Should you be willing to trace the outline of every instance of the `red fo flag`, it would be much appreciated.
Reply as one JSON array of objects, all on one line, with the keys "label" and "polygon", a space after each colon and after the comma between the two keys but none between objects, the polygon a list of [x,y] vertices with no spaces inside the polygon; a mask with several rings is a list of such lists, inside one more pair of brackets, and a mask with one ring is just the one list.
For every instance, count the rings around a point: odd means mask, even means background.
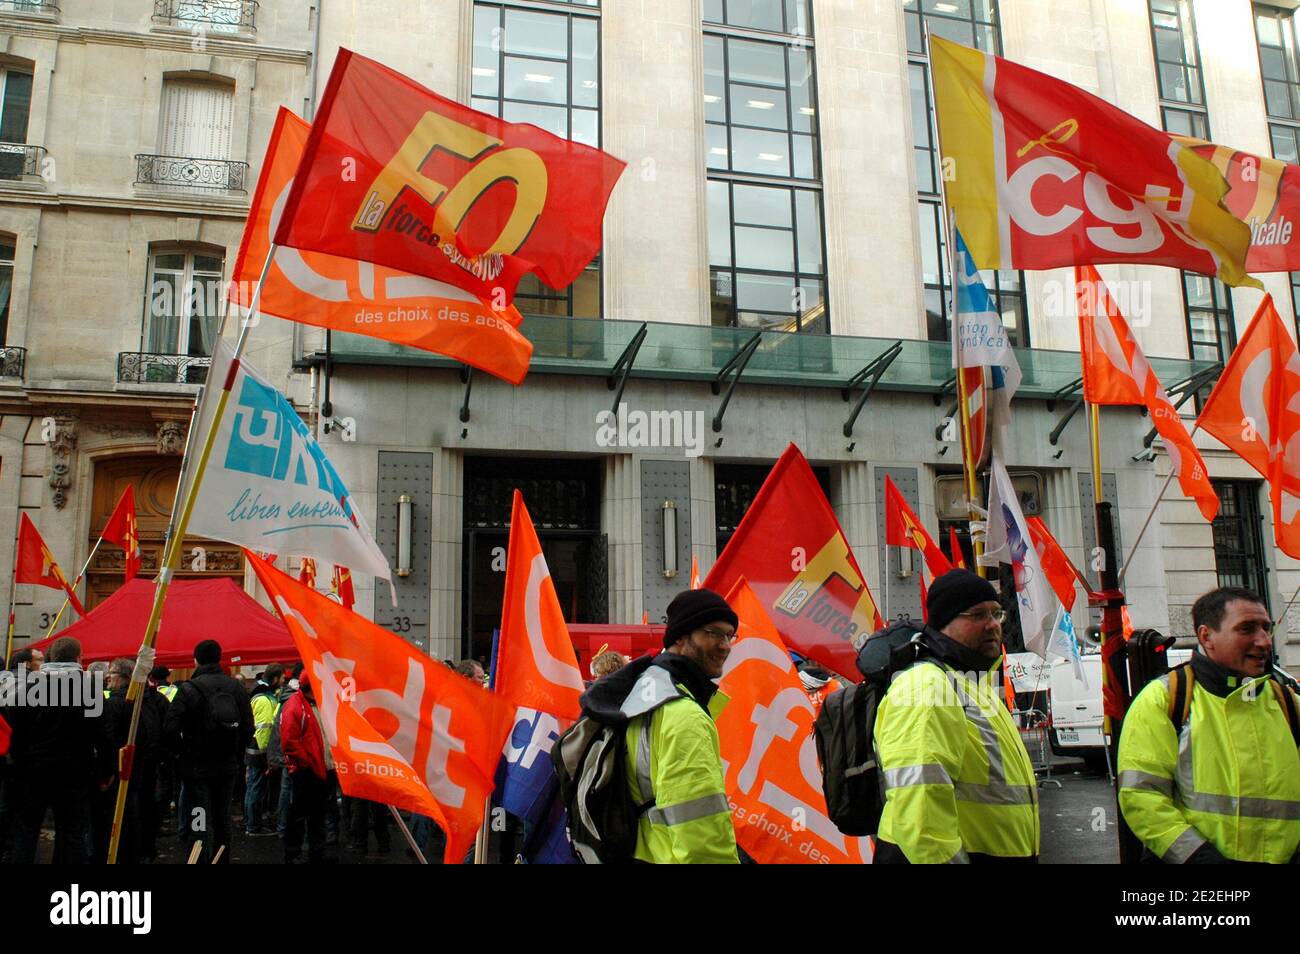
[{"label": "red fo flag", "polygon": [[471,847],[483,819],[485,803],[492,790],[494,772],[513,720],[513,707],[391,633],[298,582],[244,550],[246,556],[293,637],[320,708],[320,720],[345,794],[415,811],[433,818],[447,834],[446,863],[459,863]]},{"label": "red fo flag", "polygon": [[514,490],[503,607],[494,685],[496,693],[516,705],[544,712],[568,720],[576,720],[582,714],[579,699],[585,687],[550,573],[520,491]]},{"label": "red fo flag", "polygon": [[1300,357],[1294,339],[1276,311],[1271,297],[1266,295],[1203,408],[1198,424],[1243,458],[1269,481],[1276,545],[1290,556],[1300,558]]},{"label": "red fo flag", "polygon": [[86,614],[83,606],[45,542],[26,513],[22,512],[20,517],[15,568],[15,582],[33,584],[64,591],[75,611],[82,617]]},{"label": "red fo flag", "polygon": [[304,556],[300,558],[300,566],[298,580],[306,586],[314,589],[316,584],[316,578],[317,572],[316,561],[312,558]]},{"label": "red fo flag", "polygon": [[352,609],[356,601],[351,571],[347,568],[336,564],[333,569],[332,588],[340,603],[347,609]]},{"label": "red fo flag", "polygon": [[133,485],[127,485],[102,533],[102,539],[121,547],[125,552],[125,581],[129,582],[137,575],[142,562],[133,490]]},{"label": "red fo flag", "polygon": [[1156,429],[1164,439],[1171,463],[1185,494],[1195,500],[1204,518],[1212,522],[1220,504],[1210,482],[1204,461],[1137,342],[1128,323],[1109,294],[1104,282],[1094,266],[1077,266],[1076,279],[1085,399],[1098,405],[1145,405],[1149,410]]},{"label": "red fo flag", "polygon": [[276,244],[363,260],[430,277],[464,289],[500,308],[510,303],[520,277],[531,272],[552,288],[566,288],[600,250],[604,208],[625,163],[596,149],[556,137],[534,126],[509,123],[446,99],[382,64],[344,49],[339,51],[276,234]]},{"label": "red fo flag", "polygon": [[704,581],[704,588],[727,594],[743,576],[764,604],[786,645],[856,683],[862,678],[856,667],[856,644],[884,626],[875,602],[831,507],[804,456],[792,443],[774,466],[724,550]]},{"label": "red fo flag", "polygon": [[920,550],[924,556],[927,567],[932,577],[937,577],[951,570],[952,565],[937,544],[924,528],[891,478],[886,476],[885,483],[886,539],[888,545],[902,546]]}]

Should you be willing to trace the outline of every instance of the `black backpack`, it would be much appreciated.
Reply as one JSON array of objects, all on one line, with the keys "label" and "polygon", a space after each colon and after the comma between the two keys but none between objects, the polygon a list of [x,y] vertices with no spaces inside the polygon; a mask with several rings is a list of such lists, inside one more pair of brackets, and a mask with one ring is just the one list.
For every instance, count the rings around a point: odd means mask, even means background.
[{"label": "black backpack", "polygon": [[224,680],[212,689],[206,688],[204,683],[191,679],[187,684],[193,687],[203,701],[202,713],[199,718],[199,744],[208,753],[237,753],[239,748],[240,722],[240,708],[228,685]]},{"label": "black backpack", "polygon": [[905,619],[894,622],[868,639],[860,650],[857,665],[864,678],[862,682],[828,695],[814,724],[815,744],[823,772],[823,789],[830,819],[843,834],[857,837],[876,834],[884,806],[883,788],[880,781],[873,740],[877,709],[889,688],[891,678],[921,659],[928,651],[921,641],[921,633],[917,623]]},{"label": "black backpack", "polygon": [[284,709],[284,704],[288,697],[286,696],[283,700],[279,700],[268,742],[266,752],[267,763],[270,768],[283,769],[287,764],[284,757],[281,740],[281,720]]},{"label": "black backpack", "polygon": [[626,780],[627,753],[626,738],[627,720],[603,722],[585,714],[559,737],[550,752],[558,784],[559,794],[568,813],[568,826],[570,841],[579,860],[587,864],[630,863],[635,852],[640,815],[655,805],[653,798],[641,805],[633,801]]}]

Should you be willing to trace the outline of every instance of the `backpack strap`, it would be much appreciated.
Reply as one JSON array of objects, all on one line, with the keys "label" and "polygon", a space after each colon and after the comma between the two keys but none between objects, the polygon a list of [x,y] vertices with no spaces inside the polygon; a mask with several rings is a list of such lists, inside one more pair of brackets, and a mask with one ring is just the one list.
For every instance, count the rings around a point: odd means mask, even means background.
[{"label": "backpack strap", "polygon": [[1180,733],[1189,718],[1193,687],[1195,681],[1194,672],[1190,664],[1184,664],[1169,670],[1169,694],[1168,713],[1176,733]]},{"label": "backpack strap", "polygon": [[1274,679],[1270,679],[1270,684],[1279,704],[1287,718],[1294,743],[1300,748],[1300,716],[1297,712],[1296,700],[1291,691]]}]

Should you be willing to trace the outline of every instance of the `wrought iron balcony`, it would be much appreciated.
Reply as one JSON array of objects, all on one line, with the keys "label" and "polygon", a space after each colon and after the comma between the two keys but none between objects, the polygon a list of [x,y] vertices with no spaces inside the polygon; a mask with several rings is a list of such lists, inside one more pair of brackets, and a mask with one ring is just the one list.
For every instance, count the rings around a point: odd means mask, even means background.
[{"label": "wrought iron balcony", "polygon": [[155,0],[153,18],[154,22],[177,26],[192,27],[210,32],[231,33],[255,33],[255,16],[259,4],[254,0]]},{"label": "wrought iron balcony", "polygon": [[0,180],[20,180],[40,177],[46,150],[43,146],[15,143],[0,142]]},{"label": "wrought iron balcony", "polygon": [[141,184],[220,191],[245,192],[245,182],[249,167],[247,163],[228,160],[137,154],[137,184]]},{"label": "wrought iron balcony", "polygon": [[22,378],[24,373],[26,349],[21,347],[14,347],[6,346],[0,348],[0,377]]},{"label": "wrought iron balcony", "polygon": [[52,0],[0,0],[0,14],[9,13],[52,16],[58,14],[60,9],[57,3]]},{"label": "wrought iron balcony", "polygon": [[206,379],[212,357],[176,354],[132,352],[118,353],[117,381],[121,383],[146,384],[202,384]]}]

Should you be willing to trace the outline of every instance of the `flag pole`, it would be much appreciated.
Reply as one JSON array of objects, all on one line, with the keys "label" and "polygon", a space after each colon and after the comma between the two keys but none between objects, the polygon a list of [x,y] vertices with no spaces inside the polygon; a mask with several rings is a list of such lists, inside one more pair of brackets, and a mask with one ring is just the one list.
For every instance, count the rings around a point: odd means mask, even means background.
[{"label": "flag pole", "polygon": [[[103,540],[102,533],[91,551],[74,581],[70,585],[70,589],[74,592],[82,580]],[[65,599],[60,609],[52,622],[43,639],[48,639],[53,633],[61,617],[70,604],[70,598],[65,595]]]},{"label": "flag pole", "polygon": [[[186,468],[190,463],[190,442],[187,438],[187,456],[183,461],[178,481],[178,492],[185,490],[184,502],[177,500],[174,504],[167,531],[164,558],[157,577],[154,600],[127,697],[133,704],[126,745],[119,752],[119,781],[107,859],[108,865],[116,863],[138,729],[144,696],[145,679],[141,677],[142,661],[152,657],[164,605],[173,576],[178,565],[185,535],[199,490],[239,369],[240,361],[255,319],[262,289],[277,247],[271,243],[236,344],[232,360],[216,404],[212,420],[197,457],[193,479],[187,489],[185,483]],[[201,400],[207,400],[212,383],[205,384]],[[196,402],[192,423],[201,420]]]},{"label": "flag pole", "polygon": [[[1161,489],[1144,520],[1143,524],[1131,546],[1123,566],[1120,570],[1118,579],[1121,587],[1128,568],[1131,564],[1139,543],[1149,526],[1165,494],[1177,473],[1172,466]],[[1199,429],[1198,422],[1189,433],[1189,438],[1193,438]]]},{"label": "flag pole", "polygon": [[1283,621],[1287,613],[1292,606],[1300,597],[1300,586],[1298,586],[1296,591],[1283,608],[1280,615],[1274,622],[1274,626],[1275,630]]},{"label": "flag pole", "polygon": [[418,845],[408,827],[398,811],[394,806],[388,805],[389,810],[412,851],[420,864],[427,865],[428,861]]},{"label": "flag pole", "polygon": [[9,606],[6,649],[4,663],[6,670],[10,665],[15,625],[16,578],[18,557],[17,538],[16,536],[14,551],[14,564],[11,576],[11,589],[9,601]]}]

